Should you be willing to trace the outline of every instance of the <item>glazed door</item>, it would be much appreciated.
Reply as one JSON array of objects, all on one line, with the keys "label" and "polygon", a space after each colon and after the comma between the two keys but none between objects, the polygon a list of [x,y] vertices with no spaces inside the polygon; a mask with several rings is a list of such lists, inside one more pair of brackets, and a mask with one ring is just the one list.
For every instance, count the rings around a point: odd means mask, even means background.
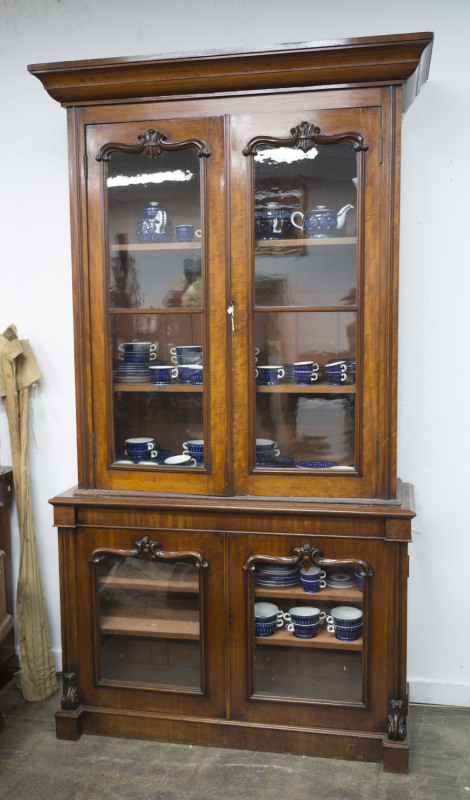
[{"label": "glazed door", "polygon": [[224,194],[220,177],[223,172],[223,125],[220,118],[188,120],[154,119],[137,123],[90,125],[85,129],[88,158],[88,215],[90,304],[92,309],[90,353],[93,400],[94,487],[100,488],[224,494],[225,490],[226,434],[226,321],[224,239]]},{"label": "glazed door", "polygon": [[171,713],[220,715],[224,710],[224,640],[225,620],[223,612],[223,538],[207,535],[193,535],[176,531],[152,531],[152,536],[142,535],[142,530],[128,531],[94,529],[80,532],[77,542],[77,562],[79,571],[80,601],[77,612],[80,635],[79,663],[77,669],[81,703],[119,708],[154,710]]},{"label": "glazed door", "polygon": [[239,233],[246,219],[247,239],[232,231],[232,296],[235,313],[233,341],[234,429],[238,448],[234,462],[236,494],[333,497],[374,497],[384,489],[379,484],[379,459],[384,470],[385,454],[381,445],[389,417],[383,401],[389,366],[389,345],[382,324],[387,314],[387,261],[379,244],[385,239],[380,158],[381,109],[295,109],[278,114],[241,117],[233,124],[231,145],[233,200],[232,220]]},{"label": "glazed door", "polygon": [[389,697],[395,697],[396,664],[392,655],[400,623],[392,618],[394,605],[390,600],[397,591],[396,562],[392,546],[383,543],[337,537],[301,538],[294,536],[258,535],[231,537],[232,584],[231,595],[232,642],[245,640],[245,653],[233,646],[231,652],[232,674],[238,676],[232,687],[232,715],[237,719],[296,726],[384,730],[386,725],[384,713]]}]

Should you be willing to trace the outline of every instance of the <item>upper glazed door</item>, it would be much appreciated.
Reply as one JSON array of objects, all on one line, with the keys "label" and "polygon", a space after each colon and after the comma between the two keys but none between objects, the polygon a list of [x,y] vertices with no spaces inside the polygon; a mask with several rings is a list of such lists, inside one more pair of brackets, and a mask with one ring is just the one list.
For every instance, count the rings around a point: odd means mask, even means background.
[{"label": "upper glazed door", "polygon": [[94,484],[95,488],[225,494],[226,392],[225,336],[226,322],[224,241],[223,166],[223,124],[220,118],[202,119],[157,119],[136,123],[90,125],[85,129],[88,160],[88,199],[89,277],[91,317],[90,360],[93,386]]},{"label": "upper glazed door", "polygon": [[375,497],[380,493],[378,442],[390,417],[384,401],[389,364],[389,343],[383,325],[388,320],[387,271],[389,267],[383,243],[388,240],[383,213],[380,156],[381,108],[329,109],[238,117],[232,128],[232,298],[235,310],[233,337],[234,434],[237,445],[234,463],[236,494],[333,497]]}]

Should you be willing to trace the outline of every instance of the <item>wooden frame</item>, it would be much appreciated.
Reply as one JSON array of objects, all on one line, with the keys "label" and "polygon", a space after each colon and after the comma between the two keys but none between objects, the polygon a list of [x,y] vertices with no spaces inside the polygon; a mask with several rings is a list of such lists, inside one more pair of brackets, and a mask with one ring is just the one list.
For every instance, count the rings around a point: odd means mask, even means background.
[{"label": "wooden frame", "polygon": [[[396,479],[396,404],[400,135],[400,118],[427,78],[433,38],[429,32],[243,50],[32,65],[30,69],[53,98],[68,108],[73,252],[79,487],[53,499],[55,524],[59,529],[64,685],[62,705],[56,716],[58,737],[74,739],[86,732],[380,761],[388,771],[407,772],[409,744],[406,649],[407,548],[414,514],[411,488]],[[285,251],[286,242],[255,245],[253,233],[253,177],[249,154],[261,140],[305,147],[324,136],[352,141],[360,150],[357,180],[360,209],[357,232],[324,244],[306,240],[299,246],[310,253],[317,247],[357,248],[357,297],[348,310],[357,316],[358,348],[362,369],[358,385],[327,389],[325,397],[351,395],[357,399],[354,470],[335,473],[258,469],[252,462],[255,398],[282,400],[298,391],[292,386],[254,386],[253,373],[254,259],[263,249]],[[208,145],[203,211],[208,235],[202,245],[208,267],[205,301],[208,318],[205,342],[211,370],[204,438],[212,441],[207,469],[168,472],[113,467],[110,458],[112,389],[101,368],[109,359],[106,218],[103,170],[95,155],[106,156],[117,144],[132,153],[148,148],[151,156],[170,142]],[[153,541],[165,552],[199,553],[210,565],[201,584],[203,597],[203,686],[200,694],[126,681],[101,680],[99,656],[99,595],[88,558],[95,552],[131,552],[136,543]],[[371,573],[361,599],[356,588],[341,596],[347,602],[361,604],[365,612],[362,638],[340,645],[323,631],[314,643],[294,642],[284,632],[261,644],[252,635],[254,597],[302,603],[299,586],[280,594],[277,587],[259,590],[246,567],[260,558],[283,564],[294,553],[335,563],[366,563]],[[261,645],[302,658],[314,653],[359,657],[354,694],[299,697],[293,692],[258,690],[254,655]],[[140,386],[139,397],[165,398],[169,388]],[[329,608],[339,597],[327,589],[317,602]],[[126,623],[132,636],[146,630],[141,619]],[[162,634],[152,619],[150,639]],[[310,387],[304,392],[309,398],[322,393]],[[301,314],[312,309],[307,303],[295,309]],[[166,243],[166,253],[175,251],[174,243]],[[197,628],[188,625],[190,640]],[[130,387],[118,386],[124,397]]]}]

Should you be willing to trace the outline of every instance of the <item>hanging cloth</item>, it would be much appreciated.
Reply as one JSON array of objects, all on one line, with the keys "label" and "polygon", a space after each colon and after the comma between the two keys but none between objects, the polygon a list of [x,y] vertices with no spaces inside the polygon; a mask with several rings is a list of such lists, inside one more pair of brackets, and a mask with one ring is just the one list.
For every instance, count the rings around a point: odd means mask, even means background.
[{"label": "hanging cloth", "polygon": [[28,341],[18,339],[16,328],[12,324],[0,337],[0,394],[3,399],[8,419],[11,447],[13,475],[20,541],[20,555],[16,609],[16,621],[20,648],[21,670],[18,676],[21,691],[26,701],[37,701],[45,699],[58,690],[58,686],[51,648],[46,606],[41,582],[33,519],[29,470],[27,453],[29,387],[42,377],[30,345]]}]

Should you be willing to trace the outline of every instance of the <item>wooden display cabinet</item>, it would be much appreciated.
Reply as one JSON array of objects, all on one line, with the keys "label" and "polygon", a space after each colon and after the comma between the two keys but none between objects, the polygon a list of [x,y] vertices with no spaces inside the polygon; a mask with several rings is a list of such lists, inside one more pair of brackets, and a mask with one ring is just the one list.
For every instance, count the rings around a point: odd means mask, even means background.
[{"label": "wooden display cabinet", "polygon": [[[433,36],[425,33],[225,52],[35,65],[28,68],[69,112],[77,389],[79,486],[53,499],[60,544],[64,695],[56,720],[59,737],[101,733],[380,761],[390,770],[407,770],[406,605],[407,555],[413,512],[410,489],[396,478],[396,391],[400,119],[427,76]],[[353,635],[322,625],[314,637],[285,625],[289,609],[307,605],[329,614],[340,606],[352,607],[363,623]],[[254,607],[269,602],[283,615],[279,629],[255,637]],[[301,586],[301,569],[315,566],[325,571],[325,585],[312,595]]]}]

